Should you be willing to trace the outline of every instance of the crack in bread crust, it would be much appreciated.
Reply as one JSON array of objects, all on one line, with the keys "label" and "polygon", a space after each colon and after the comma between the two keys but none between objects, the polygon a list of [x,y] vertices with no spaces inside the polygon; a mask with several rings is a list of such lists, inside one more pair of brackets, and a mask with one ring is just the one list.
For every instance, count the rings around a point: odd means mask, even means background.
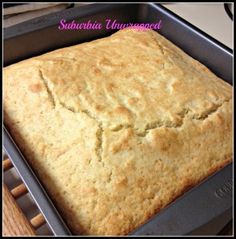
[{"label": "crack in bread crust", "polygon": [[91,113],[87,110],[76,111],[76,110],[62,102],[58,99],[57,98],[53,92],[52,88],[51,90],[49,84],[41,69],[39,69],[40,76],[47,90],[49,96],[53,103],[54,107],[56,106],[56,102],[58,102],[61,106],[70,111],[74,113],[83,113],[87,115],[87,116],[95,121],[96,121],[98,128],[96,134],[96,143],[95,150],[99,161],[102,162],[102,156],[103,132],[104,131],[103,128],[102,123],[98,121],[95,117],[91,115]]},{"label": "crack in bread crust", "polygon": [[185,113],[181,114],[181,119],[180,123],[176,125],[171,122],[169,124],[167,121],[167,123],[159,121],[155,121],[150,123],[147,123],[145,127],[145,130],[141,132],[136,129],[134,125],[126,124],[122,125],[118,125],[118,126],[111,130],[112,131],[116,132],[121,130],[130,128],[134,130],[135,134],[140,137],[146,137],[150,130],[151,130],[163,127],[168,128],[180,128],[183,126],[185,118],[186,118],[188,115],[189,119],[196,120],[204,121],[205,120],[210,116],[215,113],[226,103],[232,100],[230,99],[226,99],[225,101],[217,105],[216,105],[207,111],[208,112],[200,116],[190,114],[191,110],[187,109],[184,109],[183,112]]},{"label": "crack in bread crust", "polygon": [[200,115],[194,115],[193,114],[192,119],[202,120],[201,121],[205,120],[211,115],[215,113],[226,103],[232,100],[230,99],[232,98],[228,99],[227,99],[223,101],[223,102],[219,104],[215,104],[212,108],[208,109],[206,112],[199,116]]},{"label": "crack in bread crust", "polygon": [[39,75],[45,86],[48,94],[55,109],[56,103],[56,98],[52,90],[51,90],[47,81],[43,74],[41,69],[39,69]]},{"label": "crack in bread crust", "polygon": [[[180,128],[183,126],[185,118],[188,117],[193,120],[199,120],[203,121],[207,119],[211,115],[217,112],[223,105],[232,99],[226,99],[225,101],[219,104],[213,105],[208,111],[203,114],[199,116],[195,114],[191,114],[191,109],[185,108],[181,111],[179,115],[180,115],[181,119],[178,124],[171,122],[164,122],[160,120],[153,121],[146,124],[143,132],[136,128],[134,124],[119,124],[115,126],[110,130],[114,132],[117,132],[124,129],[132,129],[137,137],[146,137],[148,133],[152,130],[163,127],[168,128]],[[66,103],[60,101],[55,95],[52,89],[50,89],[49,85],[40,68],[39,70],[40,76],[44,83],[48,93],[53,103],[55,108],[55,102],[59,102],[60,105],[66,109],[74,113],[84,113],[90,118],[96,121],[98,128],[96,134],[96,142],[95,151],[99,161],[102,162],[103,160],[102,153],[103,155],[103,135],[104,129],[108,129],[105,127],[103,122],[99,121],[97,117],[93,116],[89,110],[85,109],[78,111],[69,106],[66,105]]]}]

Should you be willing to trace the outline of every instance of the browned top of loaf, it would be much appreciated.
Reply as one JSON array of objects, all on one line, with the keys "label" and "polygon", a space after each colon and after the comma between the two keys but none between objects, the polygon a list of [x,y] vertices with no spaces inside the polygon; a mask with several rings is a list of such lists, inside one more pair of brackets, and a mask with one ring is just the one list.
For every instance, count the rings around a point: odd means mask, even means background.
[{"label": "browned top of loaf", "polygon": [[4,68],[4,102],[5,122],[23,152],[45,186],[50,195],[74,233],[93,234],[126,234],[132,231],[190,187],[194,185],[230,161],[232,156],[231,141],[231,106],[232,90],[231,86],[219,79],[204,66],[190,57],[159,34],[152,31],[137,31],[129,29],[120,31],[106,38],[58,50]]}]

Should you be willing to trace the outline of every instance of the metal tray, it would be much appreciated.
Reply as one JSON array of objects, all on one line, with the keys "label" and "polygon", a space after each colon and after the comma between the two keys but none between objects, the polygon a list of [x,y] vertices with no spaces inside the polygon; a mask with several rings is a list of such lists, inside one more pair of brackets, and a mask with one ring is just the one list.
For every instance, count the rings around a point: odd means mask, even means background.
[{"label": "metal tray", "polygon": [[[76,19],[85,22],[90,19],[91,21],[104,22],[106,18],[116,19],[121,22],[157,22],[160,18],[162,21],[162,27],[159,32],[178,46],[191,56],[204,64],[217,75],[232,85],[232,65],[233,57],[232,50],[212,38],[165,8],[158,4],[149,3],[147,4],[91,4],[87,6],[83,6],[83,10],[76,8],[69,9],[56,13],[34,19],[6,29],[4,32],[4,66],[59,48],[76,44],[110,35],[115,31],[99,30],[59,31],[57,28],[58,24],[61,19],[72,20]],[[129,235],[171,235],[202,234],[217,234],[227,222],[232,219],[232,164],[230,164],[212,176],[180,197],[143,225]],[[48,222],[55,235],[70,235],[69,229],[68,229],[40,183],[35,176],[32,170],[15,144],[6,129],[4,127],[4,148],[18,171]]]}]

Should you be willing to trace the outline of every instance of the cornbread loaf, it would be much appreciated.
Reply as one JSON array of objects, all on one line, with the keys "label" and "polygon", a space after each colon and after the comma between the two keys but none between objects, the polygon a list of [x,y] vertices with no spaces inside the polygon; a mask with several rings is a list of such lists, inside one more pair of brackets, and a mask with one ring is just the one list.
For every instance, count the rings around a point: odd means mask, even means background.
[{"label": "cornbread loaf", "polygon": [[209,71],[206,67],[190,57],[162,36],[151,30],[143,31],[125,29],[105,38],[58,50],[14,64],[4,68],[4,122],[25,156],[36,173],[74,234],[105,235],[117,235],[128,234],[184,192],[232,160],[232,87]]}]

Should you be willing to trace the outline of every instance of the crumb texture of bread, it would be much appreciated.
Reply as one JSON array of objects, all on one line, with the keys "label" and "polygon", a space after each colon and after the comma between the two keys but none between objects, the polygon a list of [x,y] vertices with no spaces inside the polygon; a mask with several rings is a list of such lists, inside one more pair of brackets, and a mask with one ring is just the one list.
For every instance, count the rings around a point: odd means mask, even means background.
[{"label": "crumb texture of bread", "polygon": [[153,31],[139,31],[125,29],[105,38],[58,50],[14,64],[4,68],[4,122],[18,145],[43,184],[60,212],[74,234],[97,235],[123,235],[131,232],[189,188],[194,186],[211,174],[231,161],[232,157],[232,87],[159,34]]}]

